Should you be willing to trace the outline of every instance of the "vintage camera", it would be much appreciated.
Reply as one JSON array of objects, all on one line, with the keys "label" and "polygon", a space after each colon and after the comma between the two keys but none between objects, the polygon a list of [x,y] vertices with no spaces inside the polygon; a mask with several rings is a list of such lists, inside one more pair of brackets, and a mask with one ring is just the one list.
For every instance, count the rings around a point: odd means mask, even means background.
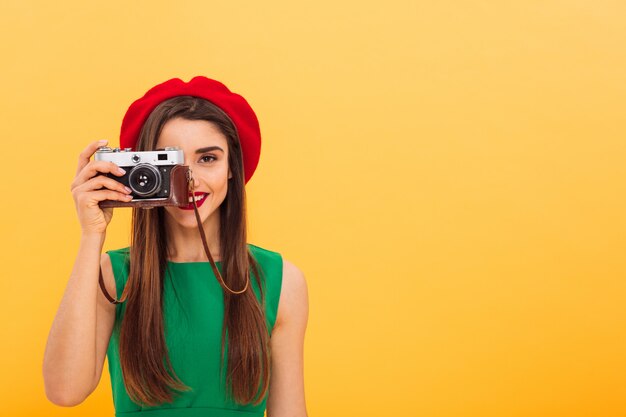
[{"label": "vintage camera", "polygon": [[123,184],[132,190],[131,195],[133,199],[129,202],[106,200],[99,203],[100,207],[139,207],[148,208],[167,205],[186,206],[188,202],[188,179],[190,174],[187,166],[183,165],[184,161],[183,151],[177,147],[169,147],[152,151],[133,151],[129,148],[125,149],[104,147],[100,147],[95,153],[94,157],[95,161],[106,161],[113,162],[126,171],[122,177],[111,174],[103,174]]}]

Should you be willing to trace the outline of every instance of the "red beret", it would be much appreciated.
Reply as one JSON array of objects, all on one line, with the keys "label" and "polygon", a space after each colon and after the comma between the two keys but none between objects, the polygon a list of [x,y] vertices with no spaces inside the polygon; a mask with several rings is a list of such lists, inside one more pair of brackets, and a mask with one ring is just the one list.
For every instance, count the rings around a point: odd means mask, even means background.
[{"label": "red beret", "polygon": [[242,96],[232,92],[221,82],[202,76],[196,76],[187,83],[178,78],[174,78],[157,85],[148,90],[144,96],[133,102],[127,111],[123,119],[120,135],[120,148],[130,148],[134,149],[143,125],[154,108],[163,101],[178,96],[191,96],[203,98],[211,102],[220,108],[230,117],[236,128],[242,148],[245,184],[251,178],[258,164],[260,155],[261,141],[260,129],[257,117],[248,103]]}]

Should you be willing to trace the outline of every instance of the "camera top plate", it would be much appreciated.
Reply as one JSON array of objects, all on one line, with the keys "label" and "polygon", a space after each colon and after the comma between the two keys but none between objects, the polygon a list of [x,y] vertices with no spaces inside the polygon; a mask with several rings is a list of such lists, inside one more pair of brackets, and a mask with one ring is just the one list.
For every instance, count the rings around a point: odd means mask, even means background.
[{"label": "camera top plate", "polygon": [[184,163],[184,155],[183,150],[177,147],[170,147],[153,151],[133,151],[128,148],[123,150],[119,148],[100,147],[94,154],[94,160],[101,161],[113,162],[119,166],[123,167],[134,166],[142,163],[160,166],[164,166],[180,165]]}]

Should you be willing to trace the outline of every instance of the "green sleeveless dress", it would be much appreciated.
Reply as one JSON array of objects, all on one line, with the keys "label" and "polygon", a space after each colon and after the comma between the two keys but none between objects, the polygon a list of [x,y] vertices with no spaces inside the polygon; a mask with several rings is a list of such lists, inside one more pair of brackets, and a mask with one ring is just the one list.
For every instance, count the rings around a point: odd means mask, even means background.
[{"label": "green sleeveless dress", "polygon": [[[108,347],[107,354],[115,412],[118,417],[144,416],[155,417],[263,417],[266,407],[267,395],[258,406],[242,405],[228,400],[225,382],[226,361],[220,374],[221,337],[224,313],[223,291],[213,272],[209,262],[180,263],[168,262],[164,282],[164,323],[166,342],[173,368],[180,380],[193,389],[185,392],[174,392],[174,402],[152,407],[144,407],[132,401],[125,390],[119,355],[119,333],[126,303],[117,304],[115,323]],[[265,276],[266,317],[270,333],[275,325],[282,282],[283,261],[280,254],[248,243],[249,249],[261,267]],[[129,248],[107,251],[110,257],[119,298],[127,280]],[[259,301],[260,293],[255,280],[251,278],[250,283]],[[220,262],[216,262],[217,270],[222,271]]]}]

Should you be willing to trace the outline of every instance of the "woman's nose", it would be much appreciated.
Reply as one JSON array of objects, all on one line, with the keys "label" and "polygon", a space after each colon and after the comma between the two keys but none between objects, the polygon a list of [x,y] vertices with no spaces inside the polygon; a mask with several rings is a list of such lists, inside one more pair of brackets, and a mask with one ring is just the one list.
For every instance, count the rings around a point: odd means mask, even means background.
[{"label": "woman's nose", "polygon": [[200,183],[198,179],[194,176],[193,179],[193,185],[194,189],[197,189],[199,187]]}]

